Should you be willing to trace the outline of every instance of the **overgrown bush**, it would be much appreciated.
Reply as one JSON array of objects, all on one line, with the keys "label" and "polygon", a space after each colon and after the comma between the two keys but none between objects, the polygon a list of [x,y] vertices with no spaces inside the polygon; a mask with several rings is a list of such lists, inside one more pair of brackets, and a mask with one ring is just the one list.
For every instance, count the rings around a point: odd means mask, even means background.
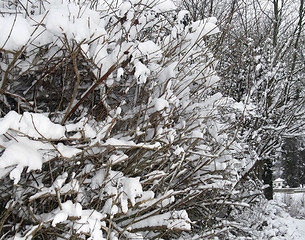
[{"label": "overgrown bush", "polygon": [[136,0],[124,1],[25,1],[3,1],[0,16],[1,75],[2,81],[1,93],[0,146],[3,152],[0,158],[1,196],[1,214],[0,231],[3,239],[124,239],[213,238],[217,236],[222,239],[247,235],[250,228],[244,228],[245,222],[238,217],[254,198],[260,194],[255,186],[250,192],[240,184],[253,184],[244,176],[256,161],[255,155],[240,139],[242,121],[254,114],[254,110],[231,98],[222,96],[218,89],[220,80],[215,71],[216,60],[205,44],[205,39],[219,32],[214,17],[193,22],[188,11],[179,11],[171,1]]}]

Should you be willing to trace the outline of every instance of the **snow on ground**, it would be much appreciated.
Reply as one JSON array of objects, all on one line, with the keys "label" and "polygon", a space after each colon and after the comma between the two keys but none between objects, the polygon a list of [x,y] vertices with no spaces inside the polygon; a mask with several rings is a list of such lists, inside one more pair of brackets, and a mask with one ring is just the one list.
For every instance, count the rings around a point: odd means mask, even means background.
[{"label": "snow on ground", "polygon": [[301,236],[302,238],[300,239],[305,239],[305,219],[294,219],[294,223],[298,232]]},{"label": "snow on ground", "polygon": [[279,226],[278,231],[282,231],[286,226],[288,228],[283,231],[285,231],[283,235],[282,233],[282,236],[277,236],[270,239],[275,240],[304,240],[305,238],[305,220],[297,219],[291,217],[287,217],[283,218],[282,217],[273,222],[277,223],[273,225],[275,226],[280,223],[284,225],[284,228],[283,226]]},{"label": "snow on ground", "polygon": [[283,189],[283,191],[275,191],[274,195],[274,199],[279,202],[281,202],[287,205],[289,213],[294,217],[301,219],[305,219],[305,193],[304,189],[300,188],[297,188],[293,189]]},{"label": "snow on ground", "polygon": [[259,239],[265,239],[278,240],[305,240],[305,219],[297,219],[291,216],[287,211],[287,207],[283,202],[273,200],[268,202],[267,207],[265,210],[266,218],[263,237]]}]

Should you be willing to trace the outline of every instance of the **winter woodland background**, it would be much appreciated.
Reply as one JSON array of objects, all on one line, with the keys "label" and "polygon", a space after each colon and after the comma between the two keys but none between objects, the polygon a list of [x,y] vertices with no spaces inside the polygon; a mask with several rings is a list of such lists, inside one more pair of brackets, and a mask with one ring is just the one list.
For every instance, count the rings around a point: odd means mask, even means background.
[{"label": "winter woodland background", "polygon": [[0,5],[0,183],[0,239],[224,239],[301,239],[298,225],[281,204],[271,200],[273,195],[272,180],[278,177],[284,178],[289,186],[294,187],[305,184],[304,129],[304,85],[305,71],[304,0],[255,0],[251,1],[231,0],[183,0],[174,2],[167,0],[1,0]]}]

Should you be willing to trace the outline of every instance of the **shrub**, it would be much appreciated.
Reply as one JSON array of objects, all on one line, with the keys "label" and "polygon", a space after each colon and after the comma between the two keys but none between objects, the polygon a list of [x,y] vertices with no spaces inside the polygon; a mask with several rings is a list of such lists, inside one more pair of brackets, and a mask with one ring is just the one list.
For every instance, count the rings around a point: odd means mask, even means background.
[{"label": "shrub", "polygon": [[[248,193],[242,194],[238,189],[242,175],[249,170],[255,161],[247,150],[247,146],[239,141],[241,121],[254,112],[242,104],[220,94],[217,89],[220,79],[214,71],[216,60],[205,44],[207,36],[219,33],[215,17],[193,22],[186,10],[178,11],[171,1],[138,0],[105,2],[95,1],[66,1],[21,1],[14,5],[10,1],[1,3],[5,9],[0,20],[4,33],[0,39],[1,51],[2,84],[1,95],[0,145],[3,150],[0,162],[2,219],[0,225],[0,230],[5,239],[117,239],[121,238],[136,239],[195,237],[204,238],[244,234],[235,221],[236,212],[248,206],[247,201]],[[18,29],[22,29],[22,35],[16,33]],[[16,14],[9,16],[13,10]]]}]

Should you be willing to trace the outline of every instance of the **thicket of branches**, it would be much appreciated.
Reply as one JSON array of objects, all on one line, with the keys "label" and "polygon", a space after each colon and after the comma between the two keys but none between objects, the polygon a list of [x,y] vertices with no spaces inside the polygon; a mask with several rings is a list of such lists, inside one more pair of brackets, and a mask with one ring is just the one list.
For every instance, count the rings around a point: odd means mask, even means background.
[{"label": "thicket of branches", "polygon": [[[234,4],[226,14],[219,16],[220,32],[212,13],[194,20],[193,11],[178,10],[171,1],[136,0],[126,1],[12,1],[8,0],[1,3],[0,23],[2,35],[0,39],[1,66],[0,127],[0,147],[2,151],[0,158],[0,208],[1,212],[0,229],[1,239],[174,239],[179,238],[206,239],[213,238],[230,239],[245,236],[262,236],[261,215],[255,212],[261,199],[262,182],[256,178],[250,178],[249,174],[261,159],[259,141],[253,141],[256,136],[272,137],[283,128],[264,123],[265,129],[257,129],[251,124],[272,119],[261,115],[259,107],[263,100],[253,97],[258,91],[262,81],[255,77],[242,85],[246,94],[238,98],[239,90],[234,94],[228,93],[233,78],[227,68],[223,66],[225,59],[233,54],[226,51],[225,42],[231,21],[236,11]],[[263,71],[268,65],[262,64],[261,70],[257,67],[264,58],[251,54],[257,63],[246,69],[249,77]],[[274,87],[270,94],[279,91],[280,97],[284,90]],[[281,97],[277,101],[269,106],[279,106]],[[292,128],[285,128],[285,133],[294,132]],[[244,47],[247,53],[256,49]],[[284,104],[292,111],[295,106]],[[238,71],[245,71],[238,65]]]},{"label": "thicket of branches", "polygon": [[181,4],[192,12],[194,17],[206,17],[212,14],[219,19],[225,19],[219,23],[223,34],[214,45],[214,51],[220,56],[217,71],[226,81],[222,82],[221,91],[224,95],[233,97],[237,101],[255,105],[256,115],[249,121],[244,122],[243,138],[257,155],[257,161],[250,173],[255,172],[257,176],[270,186],[265,192],[267,198],[272,199],[272,173],[275,161],[283,161],[282,166],[285,166],[285,158],[281,154],[281,146],[285,144],[285,140],[304,135],[304,75],[305,71],[303,62],[304,58],[304,20],[305,8],[304,1],[277,1],[258,1],[246,2],[237,0],[219,1],[209,1],[183,0]]}]

